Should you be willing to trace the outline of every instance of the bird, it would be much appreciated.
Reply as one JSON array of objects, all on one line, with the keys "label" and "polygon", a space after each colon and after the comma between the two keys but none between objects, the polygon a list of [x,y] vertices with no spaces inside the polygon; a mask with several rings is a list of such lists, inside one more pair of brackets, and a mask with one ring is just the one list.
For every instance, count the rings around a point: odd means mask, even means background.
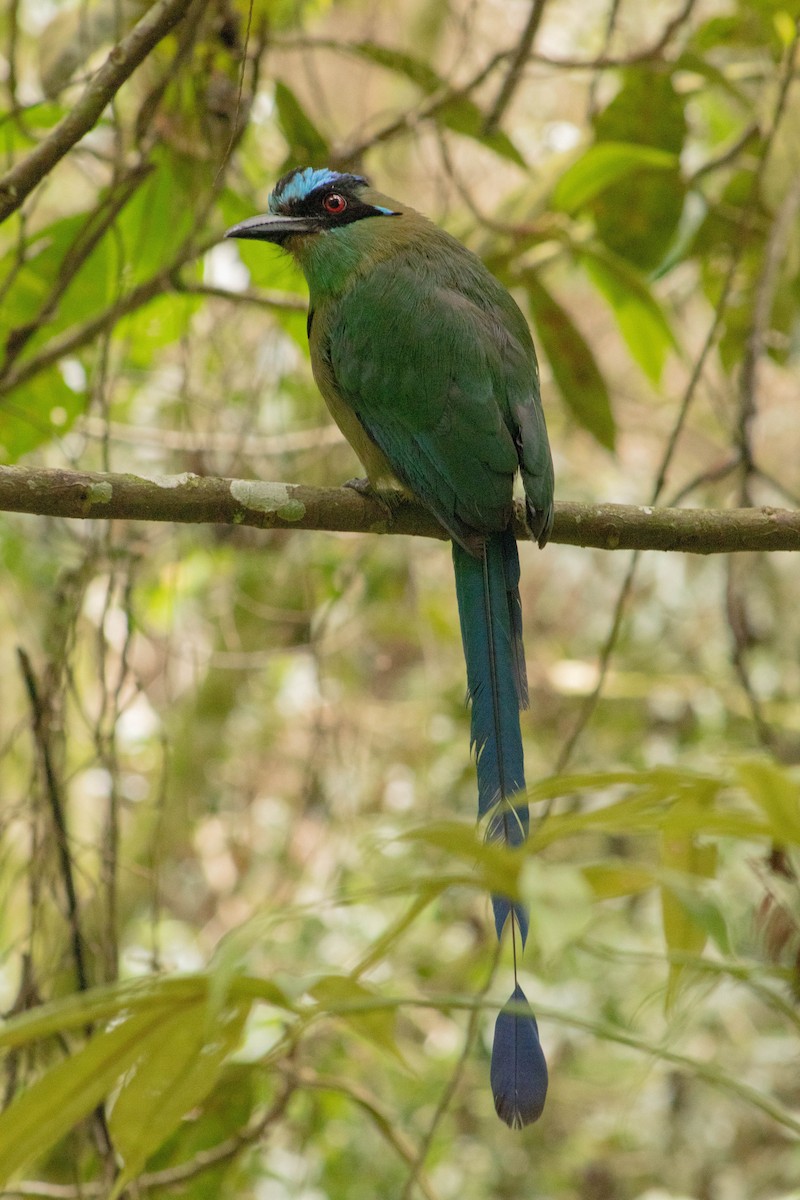
[{"label": "bird", "polygon": [[[529,824],[519,712],[529,705],[519,589],[520,561],[513,526],[515,477],[521,476],[527,530],[543,548],[552,530],[554,473],[540,394],[537,355],[528,325],[514,299],[474,252],[415,209],[380,193],[362,175],[320,167],[298,167],[281,176],[268,196],[267,211],[228,228],[224,237],[269,242],[289,253],[303,271],[309,290],[307,328],[313,376],[330,412],[367,473],[363,484],[390,510],[406,496],[417,499],[434,515],[451,539],[457,599],[471,709],[471,746],[476,758],[479,820],[486,819],[486,839],[517,847],[527,839]],[[491,896],[497,939],[510,921],[514,955],[514,990],[495,1022],[490,1078],[497,1115],[514,1129],[538,1120],[544,1108],[549,1076],[535,1018],[517,977],[517,930],[524,950],[529,916],[522,904],[501,894]]]}]

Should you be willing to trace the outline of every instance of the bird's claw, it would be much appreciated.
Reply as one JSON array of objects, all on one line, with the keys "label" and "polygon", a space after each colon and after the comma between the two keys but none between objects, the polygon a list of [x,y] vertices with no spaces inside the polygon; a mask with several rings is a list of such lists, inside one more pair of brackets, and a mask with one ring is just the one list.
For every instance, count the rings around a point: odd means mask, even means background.
[{"label": "bird's claw", "polygon": [[364,477],[353,477],[345,482],[343,486],[352,490],[363,496],[370,498],[374,498],[376,494],[368,478]]},{"label": "bird's claw", "polygon": [[389,519],[393,516],[395,506],[392,502],[393,498],[392,493],[380,491],[373,487],[368,478],[362,477],[355,477],[346,481],[343,486],[353,490],[358,494],[378,504],[384,511]]}]

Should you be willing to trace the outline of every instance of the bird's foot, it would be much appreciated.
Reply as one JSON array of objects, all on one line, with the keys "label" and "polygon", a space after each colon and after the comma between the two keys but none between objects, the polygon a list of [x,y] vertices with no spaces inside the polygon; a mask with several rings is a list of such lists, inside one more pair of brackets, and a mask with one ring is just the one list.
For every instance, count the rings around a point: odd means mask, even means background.
[{"label": "bird's foot", "polygon": [[355,477],[345,482],[343,486],[353,490],[358,494],[377,503],[385,512],[387,517],[391,519],[397,506],[403,500],[400,492],[392,490],[379,490],[372,485],[368,478],[362,477]]},{"label": "bird's foot", "polygon": [[345,482],[343,486],[352,490],[363,496],[370,498],[376,498],[376,493],[368,478],[364,477],[353,477]]}]

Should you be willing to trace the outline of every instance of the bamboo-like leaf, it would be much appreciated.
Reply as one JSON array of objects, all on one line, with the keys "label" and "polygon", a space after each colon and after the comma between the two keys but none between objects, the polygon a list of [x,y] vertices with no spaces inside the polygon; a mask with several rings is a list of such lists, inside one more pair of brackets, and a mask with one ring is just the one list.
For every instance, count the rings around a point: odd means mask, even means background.
[{"label": "bamboo-like leaf", "polygon": [[[323,1010],[340,1018],[355,1032],[383,1050],[388,1052],[400,1062],[404,1061],[397,1045],[395,1029],[396,1015],[393,1010],[370,1007],[380,998],[380,992],[347,975],[328,975],[321,978],[308,990]],[[357,1011],[362,1003],[365,1007],[365,1011]]]},{"label": "bamboo-like leaf", "polygon": [[785,843],[800,844],[800,789],[795,781],[777,765],[765,759],[756,759],[738,764],[736,772],[741,783],[751,798],[767,816],[775,840]]},{"label": "bamboo-like leaf", "polygon": [[479,837],[475,826],[456,822],[437,822],[404,835],[410,840],[418,841],[444,851],[448,856],[466,864],[472,871],[471,880],[478,886],[491,892],[499,892],[514,901],[519,899],[519,874],[524,862],[524,848],[512,849],[498,842],[486,843]]},{"label": "bamboo-like leaf", "polygon": [[[0,1029],[0,1050],[24,1046],[54,1035],[82,1029],[91,1024],[123,1018],[130,1014],[146,1013],[178,1004],[190,1004],[205,1000],[209,993],[209,975],[201,974],[166,977],[156,976],[99,987],[53,1001],[9,1019]],[[290,1011],[293,1007],[284,992],[269,980],[247,977],[238,977],[228,993],[236,1000],[258,1000]]]},{"label": "bamboo-like leaf", "polygon": [[140,1012],[114,1027],[93,1035],[83,1048],[50,1069],[16,1098],[0,1117],[0,1183],[7,1183],[13,1174],[36,1156],[42,1156],[109,1094],[121,1076],[138,1058],[141,1046],[151,1031],[162,1022],[163,1012]]},{"label": "bamboo-like leaf", "polygon": [[184,1115],[203,1100],[213,1088],[225,1060],[237,1047],[250,1005],[243,1003],[217,1011],[210,1022],[207,1004],[198,1003],[167,1011],[139,1042],[136,1061],[130,1065],[121,1089],[114,1101],[108,1120],[112,1140],[125,1165],[109,1198],[115,1200],[141,1170],[151,1156],[173,1132]]},{"label": "bamboo-like leaf", "polygon": [[581,868],[583,876],[590,887],[595,898],[599,900],[635,895],[652,888],[654,884],[653,873],[646,868],[633,864],[609,861],[587,864]]},{"label": "bamboo-like leaf", "polygon": [[[701,954],[709,930],[698,920],[699,908],[693,901],[700,898],[688,887],[678,890],[670,884],[664,884],[661,889],[662,919],[665,940],[669,951],[684,955]],[[666,869],[702,879],[712,878],[717,870],[717,846],[713,843],[698,843],[693,836],[679,837],[669,832],[661,841],[661,862]],[[666,994],[666,1006],[668,1011],[674,1002],[685,966],[684,962],[671,962]]]}]

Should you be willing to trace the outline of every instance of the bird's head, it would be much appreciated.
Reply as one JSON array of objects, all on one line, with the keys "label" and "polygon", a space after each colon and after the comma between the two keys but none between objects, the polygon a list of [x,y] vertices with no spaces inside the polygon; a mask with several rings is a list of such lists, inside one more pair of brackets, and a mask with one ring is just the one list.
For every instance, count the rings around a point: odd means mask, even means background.
[{"label": "bird's head", "polygon": [[385,198],[372,191],[367,180],[363,176],[336,172],[329,169],[295,168],[280,179],[269,196],[267,213],[244,220],[226,231],[225,237],[269,241],[296,253],[302,244],[292,239],[313,239],[365,219],[390,217],[400,215],[396,209],[384,203]]}]

